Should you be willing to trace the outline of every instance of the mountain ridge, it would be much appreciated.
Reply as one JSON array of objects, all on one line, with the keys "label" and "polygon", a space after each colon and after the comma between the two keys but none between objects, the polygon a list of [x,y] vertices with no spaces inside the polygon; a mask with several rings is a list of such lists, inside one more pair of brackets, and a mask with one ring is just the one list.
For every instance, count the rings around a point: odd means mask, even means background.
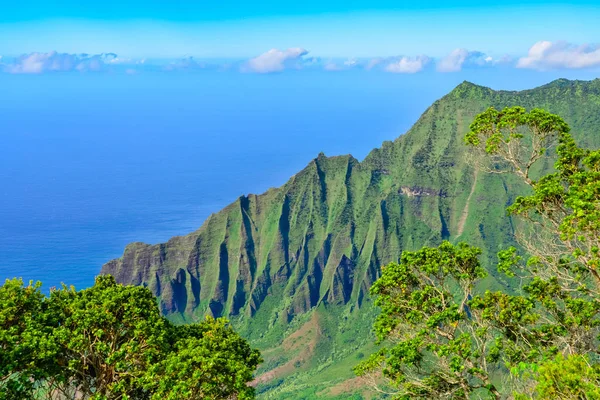
[{"label": "mountain ridge", "polygon": [[[477,174],[468,162],[467,152],[462,139],[475,115],[490,106],[502,107],[512,105],[546,108],[566,118],[584,145],[599,145],[600,79],[592,81],[554,81],[538,88],[521,91],[497,91],[465,81],[428,107],[408,132],[372,150],[361,162],[350,155],[326,157],[322,152],[279,188],[272,188],[259,195],[243,195],[217,213],[212,213],[197,231],[155,246],[137,242],[127,246],[122,257],[105,264],[101,272],[113,274],[119,282],[147,286],[157,295],[163,312],[173,319],[183,322],[200,318],[205,314],[229,317],[238,330],[264,351],[266,361],[260,369],[262,392],[265,397],[297,392],[299,383],[317,373],[324,381],[329,370],[334,381],[352,376],[348,366],[341,369],[340,363],[350,357],[358,358],[371,344],[370,324],[375,313],[367,290],[379,275],[381,265],[398,260],[402,250],[412,250],[444,240],[464,240],[483,248],[486,264],[491,266],[498,247],[514,244],[512,221],[505,216],[504,208],[523,187],[509,176]],[[286,350],[286,339],[310,322],[320,340],[307,342],[305,350],[310,350],[311,357],[298,358],[301,347]],[[509,283],[492,272],[484,286],[506,288]]]}]

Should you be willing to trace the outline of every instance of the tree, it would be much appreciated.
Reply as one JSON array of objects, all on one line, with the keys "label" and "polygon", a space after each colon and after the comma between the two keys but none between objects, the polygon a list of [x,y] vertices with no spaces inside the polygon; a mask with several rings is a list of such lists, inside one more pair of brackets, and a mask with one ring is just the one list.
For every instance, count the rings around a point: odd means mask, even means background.
[{"label": "tree", "polygon": [[48,297],[40,293],[40,283],[24,287],[21,280],[8,281],[0,289],[0,397],[8,399],[45,398],[49,399],[72,398],[105,400],[116,399],[196,399],[253,398],[254,390],[247,385],[261,360],[259,354],[223,320],[208,319],[202,323],[177,327],[161,316],[156,300],[147,288],[118,285],[111,276],[99,276],[91,288],[79,291],[65,286],[61,289],[52,291]]},{"label": "tree", "polygon": [[[527,113],[522,107],[513,107],[499,111],[491,108],[476,117],[465,139],[466,143],[486,154],[497,172],[513,171],[531,188],[532,194],[517,197],[507,212],[523,222],[516,237],[529,255],[525,264],[517,254],[515,248],[508,249],[499,255],[505,259],[499,268],[510,276],[518,276],[523,284],[522,292],[535,302],[539,310],[537,326],[533,330],[540,339],[541,348],[565,355],[565,360],[576,360],[578,356],[585,353],[594,365],[599,361],[598,342],[598,328],[600,324],[600,157],[600,150],[581,149],[570,134],[570,127],[558,116],[536,108]],[[556,150],[555,172],[533,179],[530,170],[548,149],[555,146]],[[544,365],[550,366],[558,361],[541,352]]]},{"label": "tree", "polygon": [[[508,213],[527,222],[516,236],[531,257],[529,265],[537,267],[531,270],[545,279],[556,278],[561,286],[570,291],[580,291],[598,298],[600,293],[600,150],[591,151],[577,146],[565,121],[558,116],[539,109],[534,109],[527,113],[523,107],[512,107],[499,111],[491,108],[476,117],[465,139],[466,143],[488,156],[494,171],[500,173],[513,172],[532,188],[532,194],[518,197],[508,209]],[[532,168],[548,150],[558,144],[555,172],[534,180],[531,176]]]},{"label": "tree", "polygon": [[152,399],[166,399],[170,400],[185,399],[254,399],[254,388],[247,385],[252,379],[253,372],[262,360],[258,351],[250,348],[249,344],[232,330],[225,319],[214,319],[208,316],[203,323],[174,327],[176,340],[174,350],[149,372],[149,386],[153,391]]},{"label": "tree", "polygon": [[462,242],[455,246],[448,242],[444,242],[437,248],[424,248],[415,252],[403,252],[399,263],[391,263],[383,268],[381,277],[372,285],[371,294],[377,296],[375,304],[381,307],[381,313],[376,320],[374,328],[380,342],[385,340],[393,344],[384,348],[359,365],[355,370],[360,376],[381,370],[390,383],[392,393],[399,399],[426,398],[468,399],[472,393],[486,394],[499,398],[500,394],[491,381],[491,368],[497,360],[495,342],[480,315],[471,311],[468,305],[472,297],[474,285],[487,274],[478,259],[481,251]]},{"label": "tree", "polygon": [[159,360],[169,349],[167,337],[170,323],[160,315],[154,296],[146,288],[118,285],[112,276],[99,276],[91,288],[79,291],[66,287],[52,292],[48,301],[58,321],[51,334],[61,350],[58,362],[63,368],[63,376],[53,382],[53,387],[69,397],[75,392],[87,398],[111,399],[116,398],[145,398],[143,387],[143,379],[148,368]]},{"label": "tree", "polygon": [[[457,250],[468,249],[474,263],[479,251],[462,243],[455,247],[445,242],[438,249],[425,248],[416,253],[403,252],[400,264],[391,264],[383,268],[381,277],[370,289],[382,311],[374,326],[379,340],[388,345],[355,369],[360,376],[382,372],[397,398],[467,398],[486,389],[493,397],[519,392],[526,396],[545,398],[562,398],[551,388],[563,385],[551,372],[568,365],[593,377],[592,371],[597,371],[600,316],[600,257],[600,152],[579,148],[569,133],[569,126],[558,116],[536,108],[528,112],[523,107],[511,107],[501,111],[491,108],[476,117],[464,141],[479,151],[478,166],[492,173],[513,173],[531,188],[531,194],[518,197],[507,212],[521,221],[516,237],[528,254],[526,263],[516,248],[505,249],[498,254],[498,270],[518,279],[514,294],[499,292],[471,294],[455,275]],[[539,162],[556,144],[556,172],[542,176]],[[596,393],[587,389],[598,380],[578,380],[570,393]],[[479,274],[467,275],[469,285],[476,288]],[[583,354],[591,366],[587,370],[581,365]]]},{"label": "tree", "polygon": [[19,279],[8,280],[0,289],[0,399],[29,399],[34,397],[37,391],[36,382],[51,377],[59,372],[54,362],[58,349],[56,345],[50,338],[52,330],[48,320],[47,307],[43,301],[44,297],[40,290],[41,283],[30,282],[28,286],[24,286],[23,281]]}]

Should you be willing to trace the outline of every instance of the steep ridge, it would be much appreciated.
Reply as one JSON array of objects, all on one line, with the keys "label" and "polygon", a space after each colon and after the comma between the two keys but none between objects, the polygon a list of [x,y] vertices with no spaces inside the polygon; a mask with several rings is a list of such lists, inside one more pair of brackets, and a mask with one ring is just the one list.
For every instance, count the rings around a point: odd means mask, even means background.
[{"label": "steep ridge", "polygon": [[[492,260],[499,247],[513,243],[513,225],[504,210],[516,192],[524,190],[509,176],[476,174],[468,162],[467,151],[462,139],[473,116],[490,106],[501,107],[515,105],[545,108],[564,117],[571,126],[575,137],[587,146],[600,146],[600,79],[591,82],[559,80],[535,89],[517,92],[493,90],[465,82],[427,109],[409,132],[373,151],[361,163],[350,155],[331,157],[320,154],[283,186],[260,195],[243,196],[219,212],[211,215],[197,232],[156,245],[136,243],[127,246],[122,257],[103,266],[101,273],[114,275],[119,282],[147,286],[158,296],[162,311],[172,318],[183,322],[197,319],[206,314],[229,317],[238,329],[264,351],[266,361],[259,372],[263,374],[298,358],[296,369],[285,368],[286,379],[271,372],[270,383],[260,380],[265,398],[310,398],[304,380],[319,370],[319,382],[311,378],[314,388],[320,382],[326,387],[351,376],[350,369],[370,343],[369,331],[374,312],[367,290],[379,274],[381,265],[397,260],[401,252],[439,243],[443,239],[468,241],[483,248],[485,256]],[[301,346],[283,348],[283,341],[304,325],[318,320],[319,345],[311,344],[311,357],[298,357],[290,348],[302,351]],[[492,272],[487,286],[507,285]]]}]

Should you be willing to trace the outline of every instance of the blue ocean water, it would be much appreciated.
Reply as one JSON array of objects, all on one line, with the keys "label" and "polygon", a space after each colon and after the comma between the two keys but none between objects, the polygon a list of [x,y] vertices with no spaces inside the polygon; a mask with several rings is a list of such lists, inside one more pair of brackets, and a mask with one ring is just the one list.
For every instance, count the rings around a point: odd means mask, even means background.
[{"label": "blue ocean water", "polygon": [[320,152],[330,155],[350,153],[360,159],[384,140],[392,140],[407,130],[430,104],[465,79],[502,88],[532,87],[560,76],[524,74],[510,78],[490,72],[464,74],[398,75],[352,71],[334,72],[292,71],[277,75],[254,75],[229,72],[203,71],[191,73],[99,74],[54,74],[30,76],[0,74],[0,282],[15,276],[44,282],[45,289],[63,282],[81,289],[92,284],[103,263],[122,254],[125,244],[134,241],[157,243],[197,229],[207,216],[244,194],[261,192],[282,184]]}]

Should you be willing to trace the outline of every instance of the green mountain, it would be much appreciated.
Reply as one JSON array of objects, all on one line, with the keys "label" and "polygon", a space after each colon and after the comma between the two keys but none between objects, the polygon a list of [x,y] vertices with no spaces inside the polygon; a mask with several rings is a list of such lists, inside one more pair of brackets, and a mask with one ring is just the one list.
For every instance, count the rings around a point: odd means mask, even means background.
[{"label": "green mountain", "polygon": [[[210,216],[198,231],[156,245],[136,243],[128,245],[122,257],[103,266],[102,273],[114,275],[119,282],[149,287],[159,298],[162,311],[176,322],[192,321],[206,314],[230,317],[238,330],[262,350],[265,361],[257,375],[258,390],[263,398],[294,399],[348,397],[348,393],[361,393],[362,387],[352,374],[351,367],[373,350],[371,324],[376,312],[367,291],[380,272],[380,266],[398,259],[402,249],[414,250],[426,245],[437,245],[443,239],[467,241],[484,249],[484,256],[492,260],[499,247],[513,244],[513,224],[503,211],[515,194],[524,190],[511,176],[477,173],[469,162],[469,150],[463,143],[463,137],[475,115],[490,106],[501,108],[507,106],[541,107],[563,116],[573,129],[575,138],[587,146],[600,147],[600,78],[590,82],[559,80],[535,89],[522,91],[497,91],[465,82],[428,108],[409,132],[371,152],[362,162],[349,155],[330,157],[321,154],[281,187],[259,195],[243,196],[219,212]],[[506,287],[510,284],[492,272],[485,287]]]}]

